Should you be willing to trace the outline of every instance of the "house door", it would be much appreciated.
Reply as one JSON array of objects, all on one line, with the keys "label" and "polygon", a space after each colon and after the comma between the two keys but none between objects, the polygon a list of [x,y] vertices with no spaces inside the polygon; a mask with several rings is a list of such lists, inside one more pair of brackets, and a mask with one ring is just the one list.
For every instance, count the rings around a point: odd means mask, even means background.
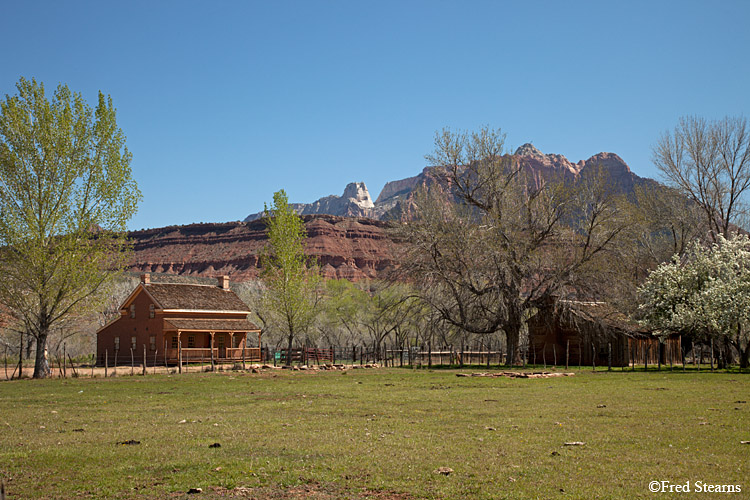
[{"label": "house door", "polygon": [[218,354],[219,358],[226,358],[226,353],[225,334],[220,334],[217,336],[218,350]]}]

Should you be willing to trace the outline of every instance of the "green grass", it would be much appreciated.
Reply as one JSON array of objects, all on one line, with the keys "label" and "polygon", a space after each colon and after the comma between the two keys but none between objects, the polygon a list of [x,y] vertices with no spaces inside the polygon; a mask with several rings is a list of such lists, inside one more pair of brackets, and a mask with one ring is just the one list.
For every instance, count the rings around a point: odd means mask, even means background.
[{"label": "green grass", "polygon": [[[0,475],[5,478],[10,498],[185,498],[190,487],[203,487],[201,498],[219,497],[238,487],[248,487],[257,498],[311,498],[571,499],[646,498],[714,498],[698,494],[652,494],[647,488],[651,480],[741,485],[743,494],[719,494],[720,498],[746,498],[750,489],[750,445],[739,444],[750,439],[750,375],[666,372],[579,372],[573,377],[547,379],[459,378],[449,370],[382,369],[341,372],[199,373],[111,378],[0,382]],[[455,470],[449,477],[433,473],[441,465]],[[584,441],[585,446],[563,447],[568,441]],[[116,444],[130,439],[140,441],[139,445]]]}]

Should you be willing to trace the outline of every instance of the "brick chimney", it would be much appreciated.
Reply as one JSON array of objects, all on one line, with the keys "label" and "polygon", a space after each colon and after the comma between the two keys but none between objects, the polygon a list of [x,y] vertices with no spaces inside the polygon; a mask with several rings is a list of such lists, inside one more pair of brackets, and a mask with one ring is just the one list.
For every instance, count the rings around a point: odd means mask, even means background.
[{"label": "brick chimney", "polygon": [[229,284],[229,277],[228,275],[225,275],[218,277],[218,287],[224,290],[228,290],[230,289]]},{"label": "brick chimney", "polygon": [[141,283],[146,284],[150,284],[150,273],[144,273],[140,275]]}]

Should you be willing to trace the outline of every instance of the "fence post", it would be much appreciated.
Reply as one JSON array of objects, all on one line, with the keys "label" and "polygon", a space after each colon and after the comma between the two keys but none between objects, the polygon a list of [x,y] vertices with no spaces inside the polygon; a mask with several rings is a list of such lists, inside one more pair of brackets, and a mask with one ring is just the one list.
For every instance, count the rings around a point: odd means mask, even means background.
[{"label": "fence post", "polygon": [[566,344],[566,355],[565,360],[566,358],[565,367],[566,365],[566,370],[568,370],[569,362],[569,349],[570,341],[571,340],[567,339]]},{"label": "fence post", "polygon": [[612,349],[611,342],[608,342],[608,371],[611,371],[612,369]]},{"label": "fence post", "polygon": [[714,340],[715,339],[711,338],[710,345],[710,371],[713,372],[714,370]]},{"label": "fence post", "polygon": [[554,364],[553,366],[557,367],[556,349],[556,344],[553,344],[553,358]]},{"label": "fence post", "polygon": [[[245,339],[242,346],[242,363],[243,371],[246,370],[246,364],[245,351],[247,343],[247,339],[245,337]],[[262,352],[262,348],[259,344],[259,348],[261,349],[261,353]],[[211,351],[213,357],[213,348]],[[262,358],[262,354],[261,355],[261,360]]]},{"label": "fence post", "polygon": [[657,356],[658,360],[657,359],[658,371],[662,370],[661,369],[661,360],[663,348],[663,345],[661,341],[659,341],[657,352]]},{"label": "fence post", "polygon": [[[66,361],[66,343],[63,343],[63,378],[67,378]],[[712,359],[713,357],[713,347],[712,349]],[[713,340],[712,342],[712,347],[713,345]]]},{"label": "fence post", "polygon": [[146,345],[144,343],[143,345],[143,373],[141,373],[145,376],[146,375],[147,355]]},{"label": "fence post", "polygon": [[596,349],[594,344],[593,341],[591,345],[592,347],[592,371],[595,371],[596,365]]},{"label": "fence post", "polygon": [[547,367],[546,364],[546,341],[543,345],[543,353],[542,351],[543,357],[543,362],[544,367],[545,371]]},{"label": "fence post", "polygon": [[210,331],[210,341],[209,345],[210,351],[210,355],[211,371],[214,372],[215,370],[214,347],[214,337],[212,336],[216,334],[214,332],[212,335]]},{"label": "fence post", "polygon": [[[685,365],[685,353],[684,348],[682,344],[682,342],[680,342],[680,349],[682,364],[682,368],[683,374],[686,370]],[[680,339],[681,341],[681,336]]]},{"label": "fence post", "polygon": [[105,378],[108,377],[108,351],[109,350],[105,349]]},{"label": "fence post", "polygon": [[428,367],[432,367],[432,357],[431,342],[432,341],[428,342]]},{"label": "fence post", "polygon": [[648,356],[650,349],[650,343],[646,344],[645,343],[643,347],[644,365],[644,371],[648,371]]},{"label": "fence post", "polygon": [[182,356],[181,339],[178,339],[178,373],[182,374]]},{"label": "fence post", "polygon": [[155,349],[154,356],[153,368],[153,372],[154,376],[156,374],[156,370],[157,360],[158,349]]}]

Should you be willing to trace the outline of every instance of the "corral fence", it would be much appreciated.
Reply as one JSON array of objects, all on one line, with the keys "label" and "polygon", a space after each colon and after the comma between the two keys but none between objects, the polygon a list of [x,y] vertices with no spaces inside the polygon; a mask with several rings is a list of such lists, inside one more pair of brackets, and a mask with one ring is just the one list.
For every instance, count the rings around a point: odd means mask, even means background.
[{"label": "corral fence", "polygon": [[[297,347],[290,350],[266,346],[251,348],[231,348],[218,352],[209,348],[184,348],[173,354],[167,349],[151,351],[144,345],[142,350],[110,353],[106,351],[100,356],[72,359],[63,345],[61,350],[49,356],[48,364],[52,375],[57,377],[126,374],[135,374],[236,369],[247,369],[257,364],[290,365],[357,365],[377,364],[390,367],[407,367],[472,366],[499,367],[507,363],[507,351],[502,343],[493,344],[488,342],[457,346],[447,345],[433,346],[429,344],[405,347],[384,343],[379,346],[356,345],[319,347]],[[583,346],[570,343],[557,347],[544,344],[540,348],[527,344],[520,346],[521,364],[548,367],[590,366],[595,369],[606,367],[610,370],[614,367],[633,370],[637,367],[660,370],[666,365],[670,370],[692,367],[692,371],[713,370],[732,363],[714,343],[683,345],[678,341],[655,344],[635,339],[627,343],[622,350],[625,360],[623,364],[617,364],[612,344]],[[6,350],[4,360],[4,379],[9,380],[28,375],[34,369],[17,358],[11,359]],[[585,359],[587,353],[591,353],[594,363]]]}]

